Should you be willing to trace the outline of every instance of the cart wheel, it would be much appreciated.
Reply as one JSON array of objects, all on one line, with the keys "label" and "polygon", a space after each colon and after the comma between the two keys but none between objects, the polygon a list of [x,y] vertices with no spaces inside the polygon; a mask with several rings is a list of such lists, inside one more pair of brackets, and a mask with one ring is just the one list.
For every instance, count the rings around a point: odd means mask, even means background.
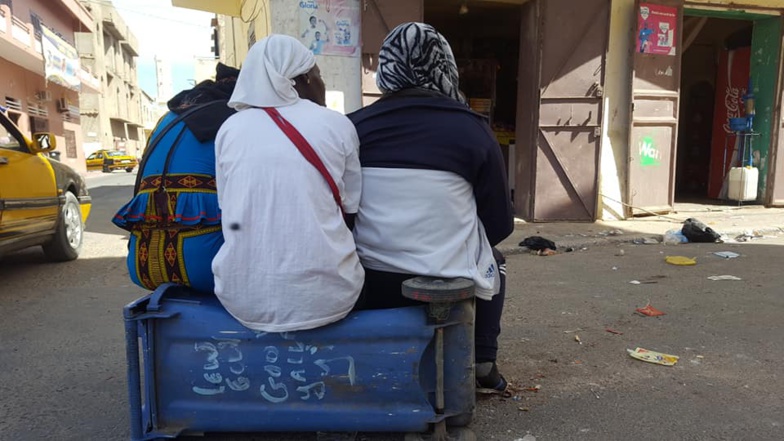
[{"label": "cart wheel", "polygon": [[477,438],[473,430],[463,427],[450,430],[449,437],[450,441],[477,441]]},{"label": "cart wheel", "polygon": [[[460,428],[454,428],[449,430],[448,435],[448,441],[477,441],[477,438],[472,429],[462,427]],[[433,434],[410,433],[406,433],[403,441],[433,441]]]},{"label": "cart wheel", "polygon": [[473,297],[475,288],[473,280],[462,278],[449,279],[428,277],[416,277],[403,282],[402,287],[402,295],[407,298],[427,303],[445,303],[456,302]]},{"label": "cart wheel", "polygon": [[447,418],[447,423],[448,427],[457,429],[455,428],[464,427],[470,425],[473,420],[475,411],[470,411],[472,412],[467,412]]}]

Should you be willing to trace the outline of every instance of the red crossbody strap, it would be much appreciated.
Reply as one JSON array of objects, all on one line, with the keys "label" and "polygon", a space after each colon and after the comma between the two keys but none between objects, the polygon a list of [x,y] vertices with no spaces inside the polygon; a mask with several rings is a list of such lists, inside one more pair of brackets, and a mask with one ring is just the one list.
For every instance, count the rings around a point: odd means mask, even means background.
[{"label": "red crossbody strap", "polygon": [[332,191],[333,197],[339,208],[344,212],[342,201],[337,185],[316,152],[308,142],[295,127],[288,122],[275,108],[262,108],[272,119],[297,148],[304,157],[319,171],[326,181]]}]

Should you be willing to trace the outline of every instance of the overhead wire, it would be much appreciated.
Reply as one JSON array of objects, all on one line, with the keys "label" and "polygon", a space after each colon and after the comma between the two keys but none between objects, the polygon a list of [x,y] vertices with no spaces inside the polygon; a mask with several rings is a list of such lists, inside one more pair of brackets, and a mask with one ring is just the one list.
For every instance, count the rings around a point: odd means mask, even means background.
[{"label": "overhead wire", "polygon": [[79,0],[86,3],[110,6],[119,11],[125,11],[144,16],[164,20],[168,22],[178,23],[201,28],[209,28],[212,26],[199,24],[192,22],[181,20],[173,19],[169,17],[147,13],[137,9],[130,8],[123,6],[115,6],[111,0]]},{"label": "overhead wire", "polygon": [[260,14],[264,7],[263,2],[260,5],[259,0],[254,0],[253,10],[250,14],[250,18],[246,20],[242,15],[242,11],[244,11],[247,0],[242,0],[240,7],[240,18],[245,24],[250,23],[254,21]]}]

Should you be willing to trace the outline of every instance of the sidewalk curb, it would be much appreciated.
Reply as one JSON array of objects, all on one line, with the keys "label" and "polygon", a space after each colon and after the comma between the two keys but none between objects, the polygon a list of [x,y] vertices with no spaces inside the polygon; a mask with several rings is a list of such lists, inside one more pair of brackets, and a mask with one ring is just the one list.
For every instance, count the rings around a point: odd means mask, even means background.
[{"label": "sidewalk curb", "polygon": [[[635,233],[613,236],[589,238],[567,238],[572,240],[567,240],[555,241],[559,250],[570,248],[578,249],[588,247],[604,246],[622,244],[626,243],[630,244],[636,240],[648,238],[653,238],[657,240],[661,243],[663,240],[663,235],[659,234],[650,234]],[[518,245],[510,244],[505,245],[501,244],[496,247],[504,256],[526,254],[531,253],[529,249]],[[784,233],[784,227],[765,227],[753,229],[754,232],[764,235]],[[721,231],[722,234],[731,237],[735,237],[743,234],[749,231],[749,229],[739,228]]]}]

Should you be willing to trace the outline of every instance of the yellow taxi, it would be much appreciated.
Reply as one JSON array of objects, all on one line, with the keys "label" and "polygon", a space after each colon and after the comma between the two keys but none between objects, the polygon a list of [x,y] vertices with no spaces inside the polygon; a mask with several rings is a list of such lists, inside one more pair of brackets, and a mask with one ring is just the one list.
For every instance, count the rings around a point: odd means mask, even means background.
[{"label": "yellow taxi", "polygon": [[105,173],[110,173],[115,170],[122,169],[129,173],[131,173],[137,165],[137,159],[133,156],[128,155],[125,153],[120,151],[106,150],[99,150],[89,155],[86,159],[87,170],[101,170]]},{"label": "yellow taxi", "polygon": [[67,261],[76,259],[82,249],[85,223],[90,211],[91,203],[84,179],[74,170],[58,161],[47,158],[44,153],[56,149],[56,139],[51,133],[35,133],[32,140],[25,136],[0,107],[0,257],[10,252],[33,246],[42,246],[47,258],[56,261]]}]

